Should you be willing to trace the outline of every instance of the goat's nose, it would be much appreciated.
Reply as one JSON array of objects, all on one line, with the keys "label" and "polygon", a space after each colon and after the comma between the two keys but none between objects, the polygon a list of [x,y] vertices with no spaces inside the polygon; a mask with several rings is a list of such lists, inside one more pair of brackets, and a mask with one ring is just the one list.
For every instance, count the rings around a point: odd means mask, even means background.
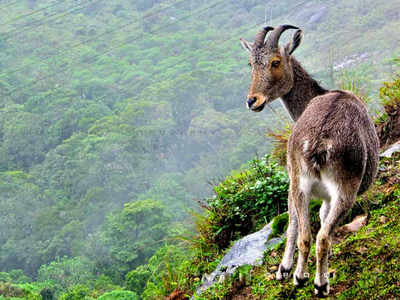
[{"label": "goat's nose", "polygon": [[257,101],[257,98],[255,97],[251,97],[249,98],[248,98],[247,102],[248,108],[251,108],[253,104]]}]

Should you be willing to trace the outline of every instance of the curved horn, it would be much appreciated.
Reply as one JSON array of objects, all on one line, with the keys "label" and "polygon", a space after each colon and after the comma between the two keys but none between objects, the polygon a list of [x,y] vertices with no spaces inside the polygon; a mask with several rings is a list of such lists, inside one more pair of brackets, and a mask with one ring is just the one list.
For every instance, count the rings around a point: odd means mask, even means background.
[{"label": "curved horn", "polygon": [[273,27],[268,26],[266,27],[265,27],[256,35],[254,44],[255,44],[256,47],[262,47],[264,44],[265,38],[268,32],[274,29]]},{"label": "curved horn", "polygon": [[298,27],[290,25],[280,25],[270,34],[266,42],[266,44],[269,48],[274,49],[278,48],[278,44],[279,40],[280,37],[283,32],[288,29],[299,29]]}]

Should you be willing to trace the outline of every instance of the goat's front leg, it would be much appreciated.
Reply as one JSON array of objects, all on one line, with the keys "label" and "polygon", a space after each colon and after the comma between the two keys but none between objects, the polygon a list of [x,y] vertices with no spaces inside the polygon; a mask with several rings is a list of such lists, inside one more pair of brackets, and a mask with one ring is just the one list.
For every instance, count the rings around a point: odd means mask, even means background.
[{"label": "goat's front leg", "polygon": [[298,237],[297,244],[299,251],[298,259],[296,269],[293,276],[295,286],[298,287],[302,286],[309,277],[307,262],[310,251],[312,237],[311,232],[310,222],[309,203],[312,184],[312,180],[300,176],[299,180],[299,184],[297,185],[295,180],[294,183],[293,188],[291,192],[294,199],[295,208],[297,213],[298,221],[299,233]]},{"label": "goat's front leg", "polygon": [[282,261],[276,274],[276,279],[281,280],[288,277],[291,270],[293,266],[293,258],[295,250],[296,245],[296,241],[298,233],[298,226],[297,215],[295,207],[293,202],[293,198],[291,197],[291,193],[289,193],[288,201],[289,213],[289,223],[288,228],[286,234],[286,242],[285,249]]}]

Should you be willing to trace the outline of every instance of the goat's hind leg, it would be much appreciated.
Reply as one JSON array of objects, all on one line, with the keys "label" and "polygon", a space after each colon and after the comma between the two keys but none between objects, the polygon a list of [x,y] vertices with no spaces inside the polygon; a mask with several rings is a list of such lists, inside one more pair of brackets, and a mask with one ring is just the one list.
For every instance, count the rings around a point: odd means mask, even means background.
[{"label": "goat's hind leg", "polygon": [[314,181],[311,177],[305,176],[299,176],[298,181],[295,181],[291,192],[293,197],[298,219],[298,235],[297,244],[299,252],[296,269],[293,276],[294,284],[297,287],[302,287],[309,277],[307,262],[310,251],[312,239],[311,232],[310,219],[309,204],[312,186]]},{"label": "goat's hind leg", "polygon": [[[321,229],[324,225],[324,223],[326,219],[330,209],[330,200],[329,198],[323,200],[322,205],[319,212],[321,226],[320,227]],[[330,247],[328,251],[329,255],[328,255],[329,257],[332,256],[332,248]]]},{"label": "goat's hind leg", "polygon": [[291,195],[289,192],[288,202],[289,212],[289,223],[288,228],[286,234],[286,242],[285,249],[282,261],[276,274],[276,279],[281,280],[287,278],[293,266],[293,259],[296,245],[296,241],[298,233],[298,226],[297,215]]},{"label": "goat's hind leg", "polygon": [[323,220],[321,228],[317,235],[316,246],[317,268],[314,282],[315,290],[315,294],[320,297],[326,297],[329,293],[329,281],[328,262],[328,258],[331,247],[331,242],[332,236],[337,225],[346,215],[353,205],[356,198],[356,191],[359,190],[349,184],[345,184],[339,188],[339,186],[334,184],[330,184],[331,187],[334,187],[336,191],[331,191],[332,196],[329,211],[325,219]]}]

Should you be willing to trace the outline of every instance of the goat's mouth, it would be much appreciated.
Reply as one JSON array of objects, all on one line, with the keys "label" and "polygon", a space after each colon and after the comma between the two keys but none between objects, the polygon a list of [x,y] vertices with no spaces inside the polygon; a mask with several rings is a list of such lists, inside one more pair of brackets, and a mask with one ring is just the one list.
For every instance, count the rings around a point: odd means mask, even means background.
[{"label": "goat's mouth", "polygon": [[255,112],[259,112],[263,110],[266,104],[266,102],[265,100],[262,104],[256,107],[251,107],[251,110]]}]

